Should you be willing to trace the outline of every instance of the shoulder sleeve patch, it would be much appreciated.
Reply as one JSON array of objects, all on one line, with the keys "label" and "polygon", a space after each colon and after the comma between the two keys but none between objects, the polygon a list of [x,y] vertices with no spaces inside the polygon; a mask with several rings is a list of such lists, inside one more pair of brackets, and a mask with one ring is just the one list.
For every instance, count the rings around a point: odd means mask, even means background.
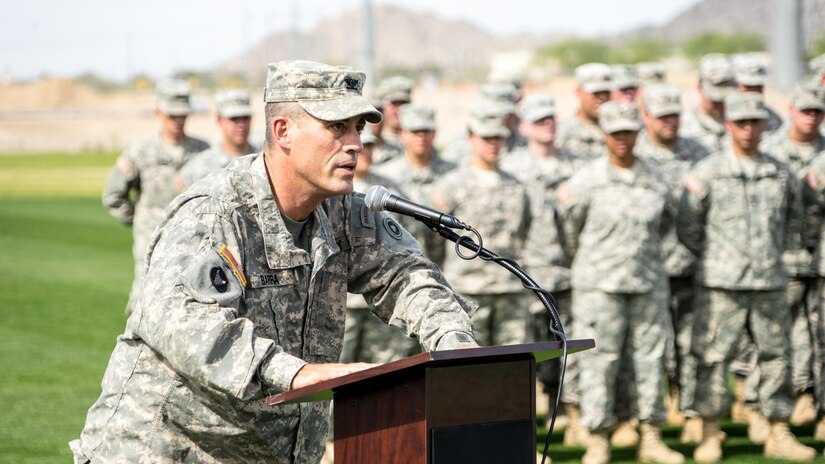
[{"label": "shoulder sleeve patch", "polygon": [[118,170],[127,178],[131,178],[134,174],[134,166],[130,160],[124,155],[120,155],[117,159],[115,165]]},{"label": "shoulder sleeve patch", "polygon": [[401,239],[403,235],[403,231],[400,225],[390,217],[384,217],[383,224],[389,235],[397,240]]},{"label": "shoulder sleeve patch", "polygon": [[567,182],[565,182],[557,188],[556,193],[559,202],[563,205],[567,205],[571,202],[572,197],[569,186]]},{"label": "shoulder sleeve patch", "polygon": [[686,189],[691,193],[695,195],[701,194],[704,190],[704,186],[703,182],[696,177],[692,175],[688,175],[686,182]]},{"label": "shoulder sleeve patch", "polygon": [[807,184],[812,190],[816,190],[819,186],[821,182],[818,175],[811,169],[807,172],[805,180]]}]

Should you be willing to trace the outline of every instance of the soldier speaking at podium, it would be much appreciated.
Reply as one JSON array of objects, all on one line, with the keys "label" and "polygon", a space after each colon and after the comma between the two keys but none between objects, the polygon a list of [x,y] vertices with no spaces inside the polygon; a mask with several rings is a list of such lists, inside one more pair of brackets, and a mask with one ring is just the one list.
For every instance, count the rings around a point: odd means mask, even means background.
[{"label": "soldier speaking at podium", "polygon": [[436,266],[424,258],[412,237],[392,219],[365,207],[363,196],[352,194],[354,170],[362,145],[358,134],[366,122],[378,123],[382,115],[360,95],[366,75],[353,69],[303,61],[270,63],[265,92],[266,140],[263,152],[239,158],[224,171],[195,183],[172,203],[151,240],[141,298],[116,345],[102,383],[102,393],[88,413],[81,439],[70,443],[76,462],[318,463],[324,450],[329,405],[327,401],[266,407],[263,396],[298,388],[373,366],[369,364],[339,364],[347,291],[361,293],[381,319],[417,337],[426,351],[476,346],[468,314],[475,306],[454,293]]}]

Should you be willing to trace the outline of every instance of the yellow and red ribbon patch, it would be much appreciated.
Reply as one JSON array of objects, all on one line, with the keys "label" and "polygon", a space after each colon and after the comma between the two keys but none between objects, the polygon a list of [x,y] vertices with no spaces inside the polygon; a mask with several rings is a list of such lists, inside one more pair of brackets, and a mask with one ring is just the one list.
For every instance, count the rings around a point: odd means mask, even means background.
[{"label": "yellow and red ribbon patch", "polygon": [[234,256],[228,247],[224,244],[220,249],[220,253],[224,258],[230,266],[244,288],[247,286],[247,281],[236,258]]}]

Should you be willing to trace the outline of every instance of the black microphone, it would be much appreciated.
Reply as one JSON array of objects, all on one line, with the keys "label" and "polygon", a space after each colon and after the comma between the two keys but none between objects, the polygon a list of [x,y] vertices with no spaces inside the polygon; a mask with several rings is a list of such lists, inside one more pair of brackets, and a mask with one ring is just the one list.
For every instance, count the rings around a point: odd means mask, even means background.
[{"label": "black microphone", "polygon": [[367,190],[365,198],[365,204],[370,210],[377,211],[388,211],[411,217],[428,224],[439,224],[449,228],[471,230],[470,226],[460,221],[453,216],[445,214],[426,206],[420,205],[409,200],[391,193],[388,189],[379,185],[374,185]]}]

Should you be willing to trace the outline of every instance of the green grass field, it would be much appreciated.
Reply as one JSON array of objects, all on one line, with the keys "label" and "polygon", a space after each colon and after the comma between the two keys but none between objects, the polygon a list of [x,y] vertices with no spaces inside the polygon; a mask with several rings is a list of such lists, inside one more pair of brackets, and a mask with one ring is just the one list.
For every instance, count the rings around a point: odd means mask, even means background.
[{"label": "green grass field", "polygon": [[[106,214],[98,198],[106,175],[114,160],[115,154],[40,155],[0,156],[0,303],[3,307],[0,322],[0,457],[0,463],[71,463],[67,442],[77,437],[82,427],[87,409],[97,397],[101,378],[116,338],[126,322],[123,313],[132,277],[131,232]],[[761,447],[748,443],[744,425],[723,424],[730,438],[725,446],[726,462],[767,463],[761,456]],[[555,433],[550,448],[555,463],[579,461],[584,449],[560,447],[561,433]],[[664,435],[669,444],[689,456],[694,447],[678,445],[678,429],[667,428]],[[614,449],[615,462],[633,462],[634,449]],[[807,444],[811,444],[812,427],[793,429]],[[541,448],[546,431],[539,427],[538,441]],[[821,450],[823,443],[814,443]]]}]

